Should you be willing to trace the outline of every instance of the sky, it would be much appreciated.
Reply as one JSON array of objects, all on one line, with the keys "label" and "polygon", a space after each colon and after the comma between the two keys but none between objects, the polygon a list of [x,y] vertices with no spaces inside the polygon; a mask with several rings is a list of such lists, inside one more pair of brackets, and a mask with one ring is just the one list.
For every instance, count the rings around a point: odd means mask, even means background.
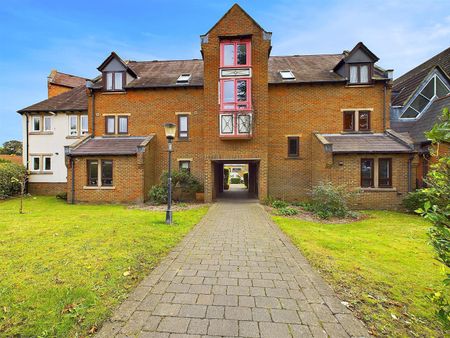
[{"label": "sky", "polygon": [[[194,0],[174,1],[166,0],[118,1],[114,0],[102,1],[2,0],[0,8],[0,71],[0,144],[11,139],[21,139],[21,120],[16,111],[47,98],[47,77],[52,69],[89,78],[99,75],[97,68],[113,50],[124,59],[135,60],[152,60],[201,58],[199,36],[207,32],[236,1]],[[357,42],[362,41],[380,58],[378,65],[387,69],[394,69],[395,78],[446,48],[450,46],[450,0],[379,0],[375,1],[353,0],[279,1],[254,0],[237,2],[266,30],[272,32],[272,55],[338,53],[352,48]]]}]

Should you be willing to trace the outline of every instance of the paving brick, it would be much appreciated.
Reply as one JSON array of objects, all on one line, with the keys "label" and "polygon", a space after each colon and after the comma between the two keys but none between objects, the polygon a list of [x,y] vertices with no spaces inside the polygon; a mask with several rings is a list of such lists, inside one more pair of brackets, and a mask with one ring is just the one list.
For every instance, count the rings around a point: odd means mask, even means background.
[{"label": "paving brick", "polygon": [[281,305],[278,299],[273,297],[258,297],[260,296],[256,297],[255,298],[256,307],[267,308],[281,308]]},{"label": "paving brick", "polygon": [[261,337],[266,338],[264,337],[271,338],[276,337],[278,338],[291,337],[290,333],[289,332],[289,328],[287,324],[278,323],[266,322],[260,322],[259,325]]},{"label": "paving brick", "polygon": [[182,305],[179,314],[180,317],[185,317],[192,318],[190,317],[197,318],[205,318],[206,310],[207,306],[205,305],[199,305],[195,304],[197,305]]},{"label": "paving brick", "polygon": [[293,338],[306,338],[313,337],[313,335],[307,325],[297,325],[295,324],[290,326],[292,335]]},{"label": "paving brick", "polygon": [[250,294],[249,287],[247,286],[228,286],[227,289],[227,295],[240,295],[249,296]]},{"label": "paving brick", "polygon": [[153,315],[164,316],[176,316],[179,312],[181,308],[181,304],[159,303],[161,304],[158,304],[153,312]]},{"label": "paving brick", "polygon": [[204,305],[212,305],[213,303],[214,295],[210,294],[210,295],[199,294],[197,300],[197,304]]},{"label": "paving brick", "polygon": [[264,321],[271,321],[271,317],[270,313],[268,309],[260,308],[252,308],[252,317],[253,321],[259,321],[257,322]]},{"label": "paving brick", "polygon": [[250,308],[246,307],[235,307],[225,306],[225,319],[247,320],[252,320],[252,313]]},{"label": "paving brick", "polygon": [[147,318],[142,328],[143,331],[156,331],[157,328],[162,318],[163,317],[158,316],[154,316],[152,315]]},{"label": "paving brick", "polygon": [[250,307],[255,307],[255,302],[254,297],[248,296],[239,296],[238,299],[239,306]]},{"label": "paving brick", "polygon": [[198,296],[197,294],[190,294],[182,293],[180,294],[175,294],[174,298],[172,300],[173,303],[188,304],[195,304],[197,300]]},{"label": "paving brick", "polygon": [[211,319],[209,324],[208,331],[209,336],[210,335],[227,336],[238,336],[238,321],[236,320],[214,319]]},{"label": "paving brick", "polygon": [[175,317],[166,317],[161,320],[161,321],[158,327],[158,331],[174,333],[186,333],[190,321],[191,320],[187,318]]},{"label": "paving brick", "polygon": [[203,335],[207,334],[208,324],[209,326],[209,320],[207,319],[200,319],[192,318],[189,324],[188,331],[189,334],[199,334]]},{"label": "paving brick", "polygon": [[214,305],[233,306],[237,306],[238,304],[238,297],[234,295],[216,295],[215,294],[213,303]]},{"label": "paving brick", "polygon": [[207,307],[206,318],[212,318],[223,319],[224,317],[224,306],[216,306],[212,305]]},{"label": "paving brick", "polygon": [[296,311],[294,310],[276,309],[272,309],[270,310],[273,322],[290,323],[300,323],[300,319]]},{"label": "paving brick", "polygon": [[257,322],[245,321],[239,321],[239,336],[244,337],[260,337],[258,324]]}]

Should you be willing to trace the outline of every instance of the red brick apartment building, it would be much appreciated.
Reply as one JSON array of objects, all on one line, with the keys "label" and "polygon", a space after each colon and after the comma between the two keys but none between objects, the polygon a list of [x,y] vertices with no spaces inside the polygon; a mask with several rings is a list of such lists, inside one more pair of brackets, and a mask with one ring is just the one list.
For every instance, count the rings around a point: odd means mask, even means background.
[{"label": "red brick apartment building", "polygon": [[[338,54],[313,55],[271,56],[271,33],[266,31],[239,6],[235,4],[201,39],[202,60],[125,61],[113,52],[98,68],[102,75],[87,84],[85,91],[75,87],[77,101],[86,99],[90,133],[66,149],[68,200],[75,202],[131,202],[147,200],[148,191],[167,167],[167,142],[165,138],[163,124],[169,122],[177,123],[177,136],[174,142],[174,160],[181,167],[187,168],[204,183],[206,201],[212,201],[223,192],[223,164],[236,163],[249,165],[249,190],[262,199],[271,196],[291,200],[306,200],[312,187],[322,181],[344,184],[350,189],[360,189],[361,193],[355,202],[356,208],[396,208],[411,186],[411,164],[414,151],[410,141],[402,134],[389,129],[389,107],[392,80],[389,73],[376,65],[378,58],[361,42],[351,50]],[[43,115],[47,112],[45,102],[40,105]]]}]

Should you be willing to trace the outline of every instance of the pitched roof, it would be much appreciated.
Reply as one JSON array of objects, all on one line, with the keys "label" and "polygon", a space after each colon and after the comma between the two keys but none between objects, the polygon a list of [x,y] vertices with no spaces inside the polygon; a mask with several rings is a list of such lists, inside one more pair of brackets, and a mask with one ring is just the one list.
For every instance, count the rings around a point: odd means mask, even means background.
[{"label": "pitched roof", "polygon": [[417,144],[429,142],[424,133],[431,130],[435,123],[438,122],[442,114],[443,109],[446,107],[450,108],[450,94],[446,96],[435,100],[427,110],[427,111],[420,116],[417,120],[411,121],[391,121],[391,127],[395,130],[399,132],[408,132],[412,140]]},{"label": "pitched roof", "polygon": [[75,156],[100,155],[133,155],[138,153],[138,147],[148,138],[144,137],[100,137],[96,138],[91,138],[86,141],[70,151],[70,155]]},{"label": "pitched roof", "polygon": [[319,134],[319,139],[323,139],[322,143],[328,145],[331,149],[331,153],[408,153],[412,152],[412,148],[399,139],[388,133],[378,133],[376,134]]},{"label": "pitched roof", "polygon": [[85,85],[87,79],[77,76],[60,72],[56,70],[52,70],[49,76],[48,77],[48,81],[49,83],[58,85],[66,87],[73,88],[83,85]]},{"label": "pitched roof", "polygon": [[399,93],[392,96],[391,104],[394,106],[403,106],[415,91],[419,85],[424,79],[435,67],[439,67],[448,78],[450,75],[450,47],[433,57],[394,80],[392,90]]},{"label": "pitched roof", "polygon": [[86,91],[86,87],[83,85],[75,88],[69,91],[50,98],[37,103],[30,106],[22,109],[18,111],[18,113],[33,112],[46,112],[53,111],[51,112],[72,111],[88,111],[88,100]]}]

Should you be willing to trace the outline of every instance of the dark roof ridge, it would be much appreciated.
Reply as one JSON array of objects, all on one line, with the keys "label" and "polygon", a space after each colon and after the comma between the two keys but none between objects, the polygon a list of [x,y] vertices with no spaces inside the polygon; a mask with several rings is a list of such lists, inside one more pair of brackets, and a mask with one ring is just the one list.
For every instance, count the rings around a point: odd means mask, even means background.
[{"label": "dark roof ridge", "polygon": [[344,56],[344,54],[342,53],[320,53],[318,54],[302,54],[284,55],[274,55],[269,56],[269,58],[273,58],[290,57],[294,57],[313,56]]},{"label": "dark roof ridge", "polygon": [[138,63],[144,63],[161,62],[173,62],[190,61],[204,61],[201,59],[193,58],[195,59],[182,59],[164,60],[139,60],[141,61],[135,60],[127,60],[127,62]]}]

